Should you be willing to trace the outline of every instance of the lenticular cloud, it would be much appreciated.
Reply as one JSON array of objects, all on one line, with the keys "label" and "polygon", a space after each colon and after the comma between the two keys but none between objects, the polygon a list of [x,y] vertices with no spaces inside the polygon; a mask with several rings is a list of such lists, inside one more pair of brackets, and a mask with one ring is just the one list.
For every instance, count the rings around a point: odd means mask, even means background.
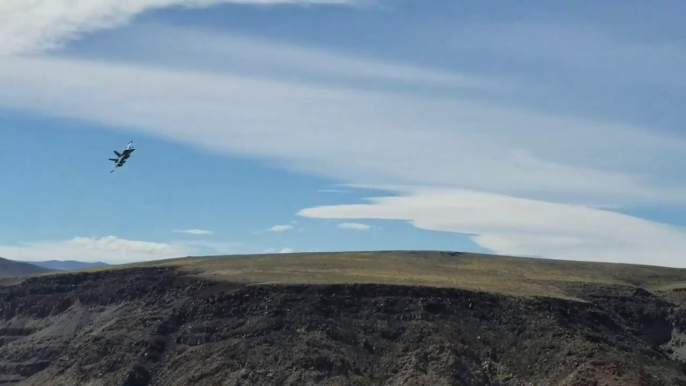
[{"label": "lenticular cloud", "polygon": [[324,206],[304,209],[299,212],[299,216],[323,219],[347,219],[405,220],[421,229],[468,234],[476,244],[498,254],[533,256],[568,260],[647,264],[685,268],[686,264],[681,257],[686,245],[686,229],[650,221],[610,211],[578,206],[524,199],[482,192],[462,190],[442,190],[422,189],[399,196],[368,199],[368,203]]}]

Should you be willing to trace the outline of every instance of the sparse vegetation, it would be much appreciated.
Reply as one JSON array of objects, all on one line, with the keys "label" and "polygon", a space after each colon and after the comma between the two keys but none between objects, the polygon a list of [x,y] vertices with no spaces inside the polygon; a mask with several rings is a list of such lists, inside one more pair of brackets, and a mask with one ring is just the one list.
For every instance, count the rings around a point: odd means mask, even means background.
[{"label": "sparse vegetation", "polygon": [[[566,298],[572,297],[565,289],[565,283],[588,283],[639,286],[651,289],[686,287],[686,270],[653,266],[569,261],[462,253],[431,251],[388,251],[377,252],[306,253],[193,257],[124,265],[115,269],[134,267],[159,266],[177,267],[201,277],[217,280],[245,283],[324,284],[364,283],[414,285],[458,288],[522,296],[544,296]],[[98,268],[85,271],[92,272],[111,268]]]}]

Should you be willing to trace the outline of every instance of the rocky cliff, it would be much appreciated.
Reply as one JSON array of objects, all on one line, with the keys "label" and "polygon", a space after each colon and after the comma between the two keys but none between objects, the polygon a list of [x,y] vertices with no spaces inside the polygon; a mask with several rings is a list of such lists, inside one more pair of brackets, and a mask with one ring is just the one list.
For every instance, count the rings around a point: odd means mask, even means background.
[{"label": "rocky cliff", "polygon": [[29,278],[17,285],[0,287],[0,385],[174,386],[179,385],[623,385],[686,385],[686,368],[680,361],[686,328],[682,291],[666,291],[656,294],[633,286],[584,283],[559,283],[578,299],[514,296],[452,288],[381,284],[239,284],[199,277],[176,267],[145,267]]}]

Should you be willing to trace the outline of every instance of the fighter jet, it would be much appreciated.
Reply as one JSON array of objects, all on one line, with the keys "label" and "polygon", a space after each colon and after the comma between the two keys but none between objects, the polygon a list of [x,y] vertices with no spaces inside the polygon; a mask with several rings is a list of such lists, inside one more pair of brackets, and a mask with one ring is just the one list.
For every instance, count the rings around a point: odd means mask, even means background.
[{"label": "fighter jet", "polygon": [[122,167],[135,149],[132,144],[133,141],[130,141],[126,147],[121,153],[115,150],[114,151],[118,158],[110,158],[109,160],[114,162],[115,164],[114,168],[109,172],[111,173],[115,171],[117,167]]}]

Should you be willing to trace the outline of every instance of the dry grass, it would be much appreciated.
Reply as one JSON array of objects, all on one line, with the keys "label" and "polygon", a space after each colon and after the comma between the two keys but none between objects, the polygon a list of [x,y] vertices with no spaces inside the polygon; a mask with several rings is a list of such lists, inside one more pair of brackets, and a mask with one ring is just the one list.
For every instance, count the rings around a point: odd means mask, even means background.
[{"label": "dry grass", "polygon": [[686,270],[649,266],[561,261],[474,254],[456,254],[436,252],[342,252],[338,253],[313,253],[193,257],[86,270],[91,272],[104,270],[146,266],[175,266],[209,279],[255,284],[260,283],[281,283],[286,284],[371,283],[452,287],[522,296],[547,296],[571,298],[565,291],[562,284],[573,282],[643,286],[650,289],[666,289],[686,285]]}]

